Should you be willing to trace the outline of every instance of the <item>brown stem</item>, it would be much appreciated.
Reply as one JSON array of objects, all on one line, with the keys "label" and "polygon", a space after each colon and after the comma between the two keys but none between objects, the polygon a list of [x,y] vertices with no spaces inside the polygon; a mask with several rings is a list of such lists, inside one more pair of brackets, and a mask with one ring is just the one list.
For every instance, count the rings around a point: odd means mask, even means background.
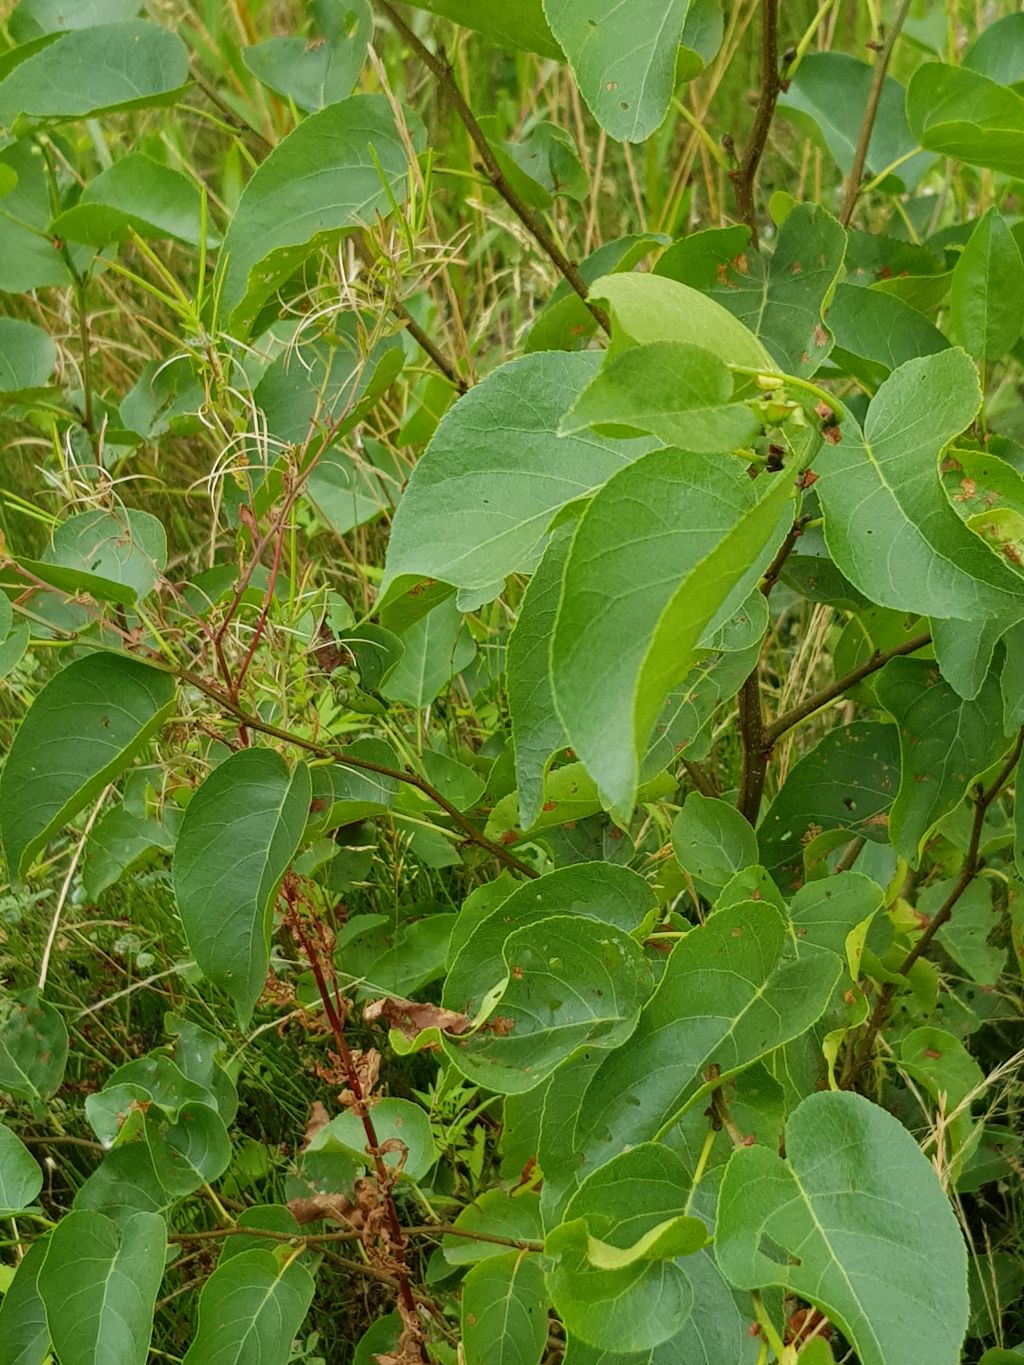
[{"label": "brown stem", "polygon": [[542,218],[527,205],[506,177],[484,132],[462,93],[447,63],[424,44],[388,0],[374,0],[378,7],[443,88],[445,95],[466,129],[493,186],[531,234],[565,280],[584,302],[595,319],[605,332],[610,331],[608,318],[604,310],[589,301],[587,287],[575,264],[566,256]]},{"label": "brown stem", "polygon": [[250,644],[231,688],[233,694],[236,698],[240,695],[244,680],[264,632],[279,574],[285,536],[283,523],[278,529],[275,542],[271,568],[260,611]]},{"label": "brown stem", "polygon": [[683,767],[697,791],[707,797],[716,798],[720,797],[720,791],[713,777],[698,762],[683,759]]},{"label": "brown stem", "polygon": [[844,226],[848,226],[851,219],[859,196],[866,159],[888,68],[895,44],[910,9],[911,0],[902,0],[884,43],[879,53],[873,70],[872,81],[851,169],[845,184],[840,220]]},{"label": "brown stem", "polygon": [[778,44],[778,18],[779,0],[761,0],[761,36],[760,93],[753,126],[739,167],[729,175],[733,181],[738,216],[750,229],[752,247],[756,250],[759,246],[755,200],[756,180],[781,87]]}]

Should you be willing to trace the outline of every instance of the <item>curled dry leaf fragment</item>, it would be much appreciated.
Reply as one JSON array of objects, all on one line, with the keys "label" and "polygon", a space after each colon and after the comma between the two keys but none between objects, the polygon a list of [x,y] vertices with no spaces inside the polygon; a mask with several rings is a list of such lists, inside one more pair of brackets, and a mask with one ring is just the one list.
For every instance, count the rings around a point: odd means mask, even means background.
[{"label": "curled dry leaf fragment", "polygon": [[411,1041],[421,1032],[430,1028],[436,1028],[451,1035],[459,1035],[471,1029],[472,1021],[468,1016],[433,1004],[401,1000],[388,997],[370,1003],[364,1010],[364,1019],[368,1022],[383,1021],[390,1028],[395,1028]]}]

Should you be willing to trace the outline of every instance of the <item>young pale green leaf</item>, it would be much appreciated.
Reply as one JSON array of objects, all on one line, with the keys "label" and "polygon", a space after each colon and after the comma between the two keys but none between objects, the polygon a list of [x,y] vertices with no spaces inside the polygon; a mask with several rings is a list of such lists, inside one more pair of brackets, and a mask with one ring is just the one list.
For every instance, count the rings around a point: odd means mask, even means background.
[{"label": "young pale green leaf", "polygon": [[50,379],[56,363],[56,347],[50,336],[39,327],[18,319],[5,317],[0,319],[0,403],[16,400],[17,396],[46,385]]},{"label": "young pale green leaf", "polygon": [[1019,614],[1024,599],[1020,583],[1008,566],[999,564],[962,525],[945,500],[939,479],[938,460],[944,448],[974,419],[980,399],[974,365],[962,350],[952,349],[907,362],[894,371],[873,397],[862,432],[850,416],[843,423],[840,441],[817,458],[820,481],[816,486],[825,516],[825,535],[830,552],[841,572],[875,604],[921,614],[968,619]]},{"label": "young pale green leaf", "polygon": [[43,1180],[42,1171],[37,1162],[15,1133],[4,1124],[0,1124],[0,1216],[8,1217],[19,1213],[33,1203],[42,1189]]},{"label": "young pale green leaf", "polygon": [[126,657],[96,653],[74,661],[52,678],[36,697],[16,734],[0,779],[0,832],[11,877],[23,876],[37,853],[77,812],[97,797],[131,762],[171,714],[176,699],[172,676]]},{"label": "young pale green leaf", "polygon": [[[631,1034],[654,981],[639,944],[622,931],[584,916],[560,915],[515,929],[503,943],[504,979],[487,999],[488,1014],[477,1030],[456,1039],[444,1038],[445,1052],[454,1066],[472,1081],[505,1095],[533,1089],[570,1055],[581,1047],[616,1048]],[[508,909],[506,901],[498,914]]]},{"label": "young pale green leaf", "polygon": [[1002,698],[996,673],[990,673],[976,700],[964,701],[927,660],[901,658],[892,660],[876,679],[876,693],[880,702],[898,723],[901,753],[901,775],[899,791],[890,811],[889,826],[892,845],[916,868],[926,839],[936,823],[963,800],[972,779],[992,765],[1009,746],[1004,734]]},{"label": "young pale green leaf", "polygon": [[672,951],[661,980],[630,1039],[603,1061],[587,1088],[578,1111],[572,1143],[582,1176],[633,1144],[663,1137],[693,1103],[719,1082],[805,1032],[822,1015],[840,975],[841,961],[831,951],[802,943],[797,956],[780,913],[764,902],[747,901],[716,912],[704,925],[689,932]]},{"label": "young pale green leaf", "polygon": [[893,1116],[852,1092],[829,1092],[810,1095],[793,1112],[786,1126],[786,1160],[762,1146],[737,1150],[730,1159],[720,1192],[716,1242],[718,1264],[731,1283],[749,1290],[778,1286],[813,1303],[835,1323],[852,1344],[863,1365],[893,1365],[896,1361],[927,1360],[935,1365],[956,1365],[967,1320],[967,1260],[962,1235],[933,1169],[907,1130]]},{"label": "young pale green leaf", "polygon": [[932,151],[1014,176],[1018,175],[1024,150],[1024,99],[1016,92],[975,71],[938,62],[930,62],[918,67],[910,81],[907,92],[906,111],[912,132],[922,146]]},{"label": "young pale green leaf", "polygon": [[287,1244],[278,1244],[274,1251],[258,1248],[240,1252],[221,1262],[204,1286],[199,1298],[198,1329],[184,1359],[183,1365],[285,1365],[290,1358],[293,1341],[309,1308],[315,1288],[314,1278]]},{"label": "young pale green leaf", "polygon": [[314,251],[334,243],[343,232],[371,223],[377,213],[386,213],[392,204],[404,200],[407,154],[384,95],[358,95],[333,104],[304,120],[272,150],[245,186],[223,242],[220,268],[222,314],[236,336],[244,333],[265,301]]},{"label": "young pale green leaf", "polygon": [[33,988],[7,1000],[0,1021],[0,1091],[34,1104],[54,1094],[62,1082],[68,1056],[68,1034],[62,1015]]},{"label": "young pale green leaf", "polygon": [[120,1226],[95,1211],[76,1211],[64,1216],[49,1235],[47,1253],[37,1281],[45,1308],[49,1332],[62,1365],[145,1365],[153,1327],[153,1308],[163,1274],[166,1245],[166,1228],[163,1218],[153,1213],[137,1212]]},{"label": "young pale green leaf", "polygon": [[599,369],[599,355],[542,352],[510,362],[486,377],[450,410],[411,476],[393,522],[380,601],[384,602],[423,577],[433,577],[460,588],[499,591],[507,574],[532,570],[545,534],[560,508],[592,493],[623,466],[651,449],[650,439],[622,443],[587,432],[560,438],[560,421]]},{"label": "young pale green leaf", "polygon": [[251,748],[234,753],[211,773],[187,806],[173,860],[173,881],[178,908],[191,950],[205,975],[230,995],[244,1027],[263,988],[268,970],[271,920],[276,893],[296,851],[308,819],[311,797],[309,769],[300,762],[292,772],[279,754],[267,749]]},{"label": "young pale green leaf", "polygon": [[[87,185],[75,205],[58,214],[50,226],[51,233],[63,239],[84,243],[97,249],[127,239],[134,233],[147,238],[170,238],[197,247],[202,239],[202,197],[196,182],[179,171],[155,161],[140,152],[133,151],[120,158]],[[207,237],[208,245],[215,246],[218,239],[210,231]]]},{"label": "young pale green leaf", "polygon": [[25,43],[50,33],[123,21],[135,18],[142,7],[140,0],[75,0],[74,4],[65,0],[18,0],[10,14],[7,23],[11,36],[17,43]]},{"label": "young pale green leaf", "polygon": [[618,141],[641,142],[656,131],[667,115],[673,90],[676,59],[690,0],[639,0],[625,9],[613,0],[543,0],[546,17],[573,70],[580,92],[600,125]]},{"label": "young pale green leaf", "polygon": [[828,356],[832,342],[823,319],[843,264],[847,233],[835,218],[819,205],[797,204],[786,217],[780,229],[774,252],[770,256],[749,250],[749,232],[745,229],[713,229],[682,239],[660,258],[655,272],[698,289],[714,298],[760,339],[777,364],[789,375],[812,375]]},{"label": "young pale green leaf", "polygon": [[32,124],[58,123],[125,110],[172,103],[178,98],[188,78],[188,52],[178,35],[144,20],[134,20],[70,30],[25,58],[0,83],[0,121],[10,127],[21,118]]},{"label": "young pale green leaf", "polygon": [[762,862],[784,889],[799,886],[804,878],[803,851],[818,835],[831,830],[850,830],[850,837],[885,838],[888,824],[887,813],[897,793],[899,782],[899,741],[896,726],[859,721],[831,731],[793,766],[757,830]]},{"label": "young pale green leaf", "polygon": [[640,762],[666,697],[697,661],[700,641],[715,616],[745,598],[786,532],[794,481],[785,473],[752,481],[739,463],[672,449],[657,450],[613,477],[589,504],[579,523],[567,559],[551,654],[552,690],[570,742],[612,808],[627,813],[636,801]]},{"label": "young pale green leaf", "polygon": [[507,1251],[501,1255],[488,1258],[472,1268],[464,1279],[462,1289],[462,1347],[466,1365],[538,1365],[544,1353],[548,1337],[548,1306],[550,1302],[539,1257],[523,1251]]},{"label": "young pale green leaf", "polygon": [[981,1099],[985,1090],[985,1076],[980,1065],[960,1040],[945,1030],[930,1025],[911,1030],[900,1043],[900,1067],[925,1089],[942,1111],[945,1132],[953,1156],[958,1158],[954,1170],[958,1174],[962,1168],[965,1146],[977,1131],[971,1112],[972,1102]]},{"label": "young pale green leaf", "polygon": [[310,10],[318,33],[305,37],[274,37],[242,50],[242,58],[246,67],[265,85],[303,109],[315,111],[344,99],[351,94],[367,54],[367,44],[372,32],[372,17],[367,0],[312,0]]},{"label": "young pale green leaf", "polygon": [[737,872],[760,862],[756,832],[736,809],[723,801],[692,792],[687,797],[682,809],[672,824],[672,847],[681,868],[691,877],[699,893],[713,900]]},{"label": "young pale green leaf", "polygon": [[596,1348],[620,1345],[630,1350],[650,1349],[678,1335],[694,1304],[694,1291],[687,1272],[687,1259],[708,1241],[708,1229],[700,1219],[685,1214],[690,1182],[684,1162],[665,1146],[646,1142],[616,1157],[592,1173],[570,1199],[561,1225],[548,1234],[544,1249],[556,1261],[546,1277],[554,1304],[569,1333]]},{"label": "young pale green leaf", "polygon": [[[401,1171],[412,1180],[421,1180],[436,1162],[438,1156],[427,1115],[421,1107],[407,1100],[389,1097],[376,1102],[372,1109],[374,1128],[381,1143],[392,1140],[401,1144],[402,1149],[385,1152],[383,1159],[389,1168]],[[313,1152],[342,1149],[368,1164],[367,1139],[362,1120],[349,1108],[337,1115],[318,1131],[308,1145],[307,1150]]]},{"label": "young pale green leaf", "polygon": [[972,357],[994,360],[1004,355],[1020,336],[1024,311],[1024,267],[1016,241],[998,209],[994,205],[976,225],[953,271],[950,301],[952,331],[955,339]]},{"label": "young pale green leaf", "polygon": [[47,1254],[49,1236],[44,1236],[30,1245],[18,1266],[13,1279],[0,1301],[0,1365],[43,1365],[49,1357],[50,1339],[46,1321],[46,1312],[38,1287],[39,1274]]},{"label": "young pale green leaf", "polygon": [[666,341],[631,348],[610,358],[563,419],[560,431],[571,434],[590,427],[629,434],[650,433],[665,443],[698,452],[727,452],[750,443],[762,424],[748,405],[730,402],[734,380],[723,362],[713,353],[687,343]]}]

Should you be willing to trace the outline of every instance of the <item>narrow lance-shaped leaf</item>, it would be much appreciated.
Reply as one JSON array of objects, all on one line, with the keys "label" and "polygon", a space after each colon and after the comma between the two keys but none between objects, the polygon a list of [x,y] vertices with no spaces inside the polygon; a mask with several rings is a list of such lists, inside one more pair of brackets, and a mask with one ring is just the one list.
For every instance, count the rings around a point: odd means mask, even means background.
[{"label": "narrow lance-shaped leaf", "polygon": [[37,696],[16,735],[0,778],[0,832],[11,876],[23,876],[35,855],[74,815],[103,791],[130,763],[170,715],[176,698],[172,676],[126,657],[97,653],[74,661],[54,677]]},{"label": "narrow lance-shaped leaf", "polygon": [[263,988],[269,963],[270,922],[277,890],[300,842],[309,815],[311,785],[308,767],[300,762],[292,772],[279,754],[267,749],[250,748],[233,754],[211,773],[186,808],[174,855],[173,876],[176,899],[189,944],[203,973],[230,994],[244,1028]]},{"label": "narrow lance-shaped leaf", "polygon": [[785,1138],[786,1160],[763,1146],[740,1149],[730,1159],[720,1193],[715,1245],[719,1266],[733,1285],[752,1290],[776,1285],[818,1306],[850,1340],[862,1365],[894,1365],[895,1361],[927,1360],[935,1365],[956,1365],[968,1317],[966,1249],[957,1222],[932,1167],[906,1129],[887,1112],[852,1092],[811,1094],[789,1117]]}]

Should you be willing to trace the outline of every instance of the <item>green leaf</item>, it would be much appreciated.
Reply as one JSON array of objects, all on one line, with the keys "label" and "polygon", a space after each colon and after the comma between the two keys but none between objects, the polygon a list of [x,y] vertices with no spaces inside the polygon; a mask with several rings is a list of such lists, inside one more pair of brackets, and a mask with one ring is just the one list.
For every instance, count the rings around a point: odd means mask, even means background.
[{"label": "green leaf", "polygon": [[890,835],[893,846],[916,868],[925,842],[936,823],[962,801],[972,780],[994,763],[1008,747],[1003,731],[1002,698],[996,673],[990,673],[976,701],[964,701],[927,660],[901,658],[892,660],[879,675],[874,686],[880,703],[891,713],[899,728],[901,755],[901,786],[890,811]]},{"label": "green leaf", "polygon": [[16,176],[16,185],[0,199],[0,225],[3,235],[4,250],[0,255],[0,290],[16,293],[50,285],[71,284],[71,276],[62,254],[56,250],[47,230],[52,214],[50,192],[41,151],[30,137],[0,149],[0,173]]},{"label": "green leaf", "polygon": [[3,317],[0,321],[0,402],[16,400],[18,395],[45,386],[51,378],[56,362],[56,350],[54,342],[46,332],[30,323],[13,318]]},{"label": "green leaf", "polygon": [[957,1037],[942,1029],[926,1026],[912,1030],[900,1043],[900,1067],[926,1090],[941,1111],[945,1139],[951,1157],[957,1158],[953,1173],[958,1173],[962,1166],[965,1145],[975,1130],[970,1101],[982,1099],[985,1088],[985,1074]]},{"label": "green leaf", "polygon": [[234,753],[211,773],[187,806],[174,854],[173,877],[176,900],[189,945],[203,973],[232,997],[241,1025],[245,1027],[265,983],[268,968],[271,918],[278,888],[297,849],[309,815],[311,786],[308,768],[300,762],[291,772],[283,759],[271,750],[252,748]]},{"label": "green leaf", "polygon": [[[444,1039],[445,1054],[459,1071],[485,1088],[506,1094],[533,1089],[573,1052],[584,1046],[615,1048],[631,1034],[654,981],[637,942],[611,925],[600,925],[588,917],[560,915],[518,928],[506,938],[503,948],[505,978],[486,998],[486,1015],[479,1028],[457,1039]],[[508,911],[508,901],[497,912]]]},{"label": "green leaf", "polygon": [[563,419],[560,430],[568,435],[591,427],[617,431],[624,436],[650,432],[664,442],[695,452],[724,452],[749,444],[762,425],[748,405],[730,403],[734,380],[723,362],[710,352],[682,342],[660,342],[632,348],[610,358]]},{"label": "green leaf", "polygon": [[433,577],[460,588],[498,591],[508,573],[530,571],[538,560],[541,543],[557,512],[566,504],[593,492],[619,469],[651,448],[650,439],[625,443],[590,433],[559,437],[560,420],[597,372],[601,358],[593,353],[542,353],[522,357],[500,367],[478,384],[445,415],[429,447],[413,471],[393,522],[380,601],[384,602],[422,577]]},{"label": "green leaf", "polygon": [[927,1360],[935,1365],[956,1365],[967,1321],[966,1254],[960,1230],[932,1168],[909,1134],[894,1117],[855,1093],[833,1092],[810,1095],[790,1116],[786,1131],[787,1161],[765,1147],[740,1148],[730,1159],[721,1189],[715,1249],[721,1270],[736,1286],[753,1290],[773,1284],[806,1299],[822,1310],[849,1339],[863,1365],[890,1365],[899,1360]]},{"label": "green leaf", "polygon": [[97,798],[143,749],[171,713],[176,702],[173,677],[127,657],[96,653],[74,661],[53,677],[36,697],[13,740],[0,781],[0,832],[11,877],[24,876],[34,857],[77,812]]},{"label": "green leaf", "polygon": [[258,1248],[241,1252],[220,1263],[200,1292],[196,1335],[184,1358],[184,1365],[287,1365],[294,1341],[312,1300],[316,1283],[307,1269],[283,1243],[274,1251]]},{"label": "green leaf", "polygon": [[681,868],[692,877],[696,888],[701,895],[713,900],[737,872],[759,862],[759,854],[756,833],[744,817],[732,806],[723,801],[692,792],[687,797],[682,809],[672,824],[672,847]]},{"label": "green leaf", "polygon": [[828,324],[836,342],[830,357],[832,364],[861,380],[872,389],[877,388],[893,370],[908,361],[946,349],[950,344],[940,331],[913,307],[898,298],[875,289],[843,283],[838,286],[828,313]]},{"label": "green leaf", "polygon": [[835,218],[819,205],[797,204],[787,216],[780,229],[775,250],[770,256],[749,249],[749,230],[733,228],[705,231],[680,240],[659,259],[655,272],[701,290],[721,304],[759,338],[784,372],[801,376],[813,374],[827,357],[832,343],[823,319],[844,260],[847,233]]},{"label": "green leaf", "polygon": [[82,881],[87,896],[94,900],[110,887],[117,883],[128,870],[135,868],[162,852],[169,852],[173,846],[173,838],[167,829],[156,819],[131,813],[121,804],[105,812],[88,836],[82,870]]},{"label": "green leaf", "polygon": [[[495,1188],[484,1191],[461,1211],[455,1221],[454,1226],[468,1233],[483,1233],[516,1241],[536,1241],[542,1238],[542,1230],[537,1196],[525,1190],[513,1195],[502,1189]],[[474,1241],[472,1237],[446,1236],[441,1240],[444,1259],[451,1264],[470,1264],[504,1253],[506,1248],[497,1242]]]},{"label": "green leaf", "polygon": [[[814,52],[804,55],[787,90],[779,98],[778,111],[828,148],[844,176],[850,174],[875,72],[867,62],[840,52]],[[904,109],[905,91],[896,79],[886,75],[872,128],[865,169],[875,176],[916,148]],[[932,161],[923,154],[911,157],[893,172],[907,189],[913,189]]]},{"label": "green leaf", "polygon": [[99,600],[107,600],[129,606],[152,590],[167,564],[166,534],[160,520],[148,513],[132,509],[121,508],[115,511],[96,509],[75,514],[59,525],[42,560],[30,562],[29,566],[36,576],[69,593],[84,592]]},{"label": "green leaf", "polygon": [[262,305],[313,252],[333,244],[343,232],[374,222],[375,215],[404,200],[408,158],[388,104],[383,95],[357,95],[329,106],[305,119],[266,156],[244,189],[224,239],[219,266],[222,288],[221,311],[234,336],[241,336]]},{"label": "green leaf", "polygon": [[797,891],[789,906],[789,917],[800,942],[827,948],[846,960],[851,976],[856,980],[868,930],[874,917],[883,908],[883,893],[881,887],[870,878],[854,871],[844,871],[807,883]]},{"label": "green leaf", "polygon": [[0,1365],[43,1365],[48,1358],[50,1342],[45,1309],[38,1287],[39,1273],[47,1255],[48,1237],[44,1236],[30,1245],[19,1264],[13,1279],[0,1301]]},{"label": "green leaf", "polygon": [[468,667],[476,656],[476,645],[454,598],[448,597],[401,634],[403,652],[380,689],[382,695],[390,700],[400,701],[419,709],[429,705],[460,671]]},{"label": "green leaf", "polygon": [[[181,172],[155,161],[140,152],[132,151],[120,158],[87,185],[77,203],[56,216],[49,230],[58,237],[98,248],[128,239],[133,232],[145,238],[170,238],[196,247],[202,242],[202,197],[196,182]],[[210,231],[207,244],[216,246],[216,236]]]},{"label": "green leaf", "polygon": [[671,953],[661,980],[629,1041],[605,1058],[586,1090],[576,1120],[571,1150],[578,1153],[582,1175],[635,1143],[663,1138],[687,1109],[723,1079],[805,1032],[822,1015],[840,975],[841,961],[830,951],[802,943],[797,956],[780,913],[765,902],[747,901],[716,912],[704,925],[688,932]]},{"label": "green leaf", "polygon": [[618,141],[641,142],[654,133],[667,115],[673,90],[676,57],[690,0],[641,0],[625,9],[613,0],[543,0],[546,17],[573,70],[581,94],[600,125]]},{"label": "green leaf", "polygon": [[415,7],[441,16],[480,32],[500,47],[511,47],[534,52],[557,61],[563,60],[563,54],[552,34],[544,14],[542,0],[508,0],[500,6],[481,6],[478,0],[409,0]]},{"label": "green leaf", "polygon": [[0,1216],[8,1217],[19,1213],[33,1203],[42,1189],[43,1175],[38,1163],[14,1132],[4,1124],[0,1124]]},{"label": "green leaf", "polygon": [[589,504],[578,525],[566,563],[551,656],[552,690],[570,743],[613,809],[629,813],[636,799],[640,762],[665,699],[698,660],[699,643],[711,621],[747,596],[786,532],[794,486],[786,472],[752,481],[738,462],[723,464],[721,458],[669,449],[655,451],[611,478]]},{"label": "green leaf", "polygon": [[1018,13],[1011,13],[982,27],[963,55],[963,66],[987,76],[1001,85],[1017,85],[1024,81],[1024,18]]},{"label": "green leaf", "polygon": [[850,416],[842,423],[840,442],[819,455],[816,466],[821,478],[816,487],[825,514],[825,535],[830,553],[842,573],[874,603],[892,608],[941,617],[975,618],[1019,613],[1024,597],[1011,569],[995,562],[963,527],[945,499],[939,479],[938,459],[944,449],[974,418],[980,401],[974,366],[963,350],[953,349],[908,362],[893,371],[872,400],[862,433]]},{"label": "green leaf", "polygon": [[367,44],[372,32],[372,16],[365,0],[312,0],[310,9],[317,33],[306,37],[274,37],[242,50],[242,59],[250,72],[275,92],[294,101],[299,108],[314,111],[344,99],[351,94],[367,53]]},{"label": "green leaf", "polygon": [[914,136],[926,149],[1014,176],[1018,176],[1024,149],[1024,99],[1014,91],[974,71],[937,62],[930,62],[918,67],[909,83],[906,104],[907,117]]},{"label": "green leaf", "polygon": [[645,1143],[623,1153],[592,1173],[568,1202],[563,1223],[547,1236],[545,1251],[557,1259],[546,1277],[554,1304],[568,1332],[595,1347],[619,1345],[631,1350],[651,1349],[677,1335],[691,1312],[695,1293],[687,1273],[686,1259],[708,1241],[707,1225],[686,1213],[690,1179],[679,1156],[659,1144]]},{"label": "green leaf", "polygon": [[49,33],[117,22],[134,18],[142,7],[140,0],[18,0],[6,22],[11,36],[17,43],[24,43]]},{"label": "green leaf", "polygon": [[955,339],[972,357],[997,360],[1014,345],[1021,333],[1024,308],[1024,267],[1017,244],[1004,218],[993,205],[975,227],[953,271],[950,302],[952,331]]},{"label": "green leaf", "polygon": [[538,1365],[544,1353],[548,1336],[548,1296],[539,1257],[524,1252],[510,1251],[498,1256],[490,1257],[472,1268],[464,1279],[462,1289],[462,1348],[467,1365]]},{"label": "green leaf", "polygon": [[[389,1097],[372,1103],[371,1114],[375,1131],[381,1144],[393,1140],[402,1145],[402,1150],[387,1150],[383,1155],[384,1164],[392,1170],[399,1170],[413,1181],[423,1180],[437,1160],[438,1156],[427,1115],[423,1108],[407,1100]],[[367,1157],[367,1136],[361,1119],[351,1108],[337,1115],[318,1131],[306,1148],[310,1153],[340,1149],[356,1157],[365,1164],[372,1165],[372,1158]]]},{"label": "green leaf", "polygon": [[[954,916],[940,928],[936,936],[941,947],[969,977],[983,987],[994,987],[1006,964],[1006,941],[990,943],[1001,925],[1001,916],[992,903],[992,883],[987,879],[976,879],[957,900]],[[924,916],[933,916],[953,890],[955,881],[943,879],[932,883],[921,892],[917,907]]]},{"label": "green leaf", "polygon": [[179,36],[144,20],[134,20],[70,30],[25,58],[0,83],[0,121],[10,127],[23,117],[33,124],[58,123],[122,110],[174,103],[188,78],[188,52]]},{"label": "green leaf", "polygon": [[145,1365],[153,1327],[153,1308],[164,1270],[166,1235],[164,1220],[154,1213],[137,1213],[119,1227],[101,1213],[78,1210],[64,1216],[50,1234],[46,1258],[39,1273],[39,1291],[45,1305],[48,1327],[62,1365]]},{"label": "green leaf", "polygon": [[0,1090],[33,1104],[54,1094],[62,1082],[68,1056],[68,1035],[62,1016],[52,1005],[42,999],[38,989],[33,988],[6,1000],[0,1019]]}]

